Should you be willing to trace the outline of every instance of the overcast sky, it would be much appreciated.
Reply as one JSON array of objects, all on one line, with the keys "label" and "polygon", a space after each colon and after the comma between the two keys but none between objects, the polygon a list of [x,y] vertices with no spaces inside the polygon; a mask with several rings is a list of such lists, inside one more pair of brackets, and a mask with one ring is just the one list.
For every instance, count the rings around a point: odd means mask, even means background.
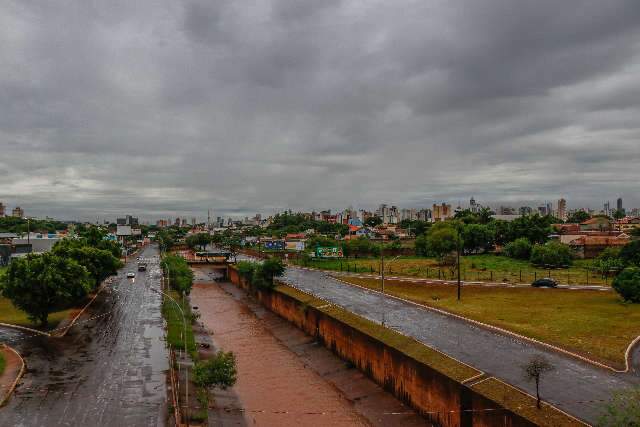
[{"label": "overcast sky", "polygon": [[434,201],[464,202],[474,195],[478,201],[519,205],[566,197],[570,207],[585,205],[601,208],[603,201],[624,197],[625,207],[640,206],[640,0],[469,0],[365,1],[333,0],[161,1],[157,0],[59,1],[0,0],[0,200],[10,207],[19,204],[31,215],[89,219],[132,212],[146,218],[182,216],[205,218],[208,207],[215,215],[241,215],[285,209],[372,207],[381,202],[410,207],[430,206]]}]

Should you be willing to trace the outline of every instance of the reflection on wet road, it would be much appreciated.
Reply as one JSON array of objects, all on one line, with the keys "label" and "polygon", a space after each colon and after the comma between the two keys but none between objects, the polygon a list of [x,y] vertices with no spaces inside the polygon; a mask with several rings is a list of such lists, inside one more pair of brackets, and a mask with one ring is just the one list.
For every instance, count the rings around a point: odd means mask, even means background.
[{"label": "reflection on wet road", "polygon": [[[101,293],[89,310],[88,316],[93,319],[75,325],[64,338],[54,339],[39,336],[33,337],[16,331],[0,329],[0,342],[5,342],[17,349],[26,360],[28,369],[16,393],[5,408],[0,409],[0,426],[150,426],[165,425],[166,401],[166,371],[168,367],[168,357],[165,347],[160,295],[150,289],[160,289],[160,273],[157,260],[149,263],[147,271],[136,272],[136,279],[126,279],[126,272],[136,270],[136,260],[131,260],[120,272],[116,280]],[[140,256],[148,258],[158,254],[157,248],[147,248]]]}]

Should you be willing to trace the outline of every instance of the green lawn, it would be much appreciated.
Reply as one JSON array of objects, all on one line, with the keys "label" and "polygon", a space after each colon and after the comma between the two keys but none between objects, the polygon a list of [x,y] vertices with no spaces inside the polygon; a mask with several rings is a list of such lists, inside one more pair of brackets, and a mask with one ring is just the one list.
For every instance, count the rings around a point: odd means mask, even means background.
[{"label": "green lawn", "polygon": [[[37,329],[37,325],[31,322],[25,313],[17,308],[6,298],[0,297],[0,323],[8,323]],[[63,320],[69,316],[74,309],[72,307],[71,309],[63,310],[52,313],[49,314],[49,321],[48,328],[53,329]]]},{"label": "green lawn", "polygon": [[[462,299],[459,303],[456,298],[456,287],[451,285],[425,284],[386,280],[385,292],[423,304],[439,308],[555,345],[619,367],[624,367],[624,352],[634,338],[640,335],[640,304],[624,304],[614,292],[580,290],[519,288],[502,288],[467,285],[462,288]],[[349,282],[376,289],[380,287],[379,279],[342,278]]]},{"label": "green lawn", "polygon": [[6,361],[3,354],[1,352],[0,354],[0,374],[1,376],[4,372],[6,365]]},{"label": "green lawn", "polygon": [[[464,281],[496,281],[514,283],[530,283],[537,278],[550,276],[556,279],[559,283],[575,285],[601,285],[610,284],[610,279],[605,279],[596,273],[587,271],[589,260],[575,260],[573,265],[567,269],[545,269],[533,267],[528,261],[521,261],[502,256],[492,254],[469,255],[461,258],[461,276]],[[457,278],[455,268],[439,266],[437,260],[432,258],[412,257],[402,257],[394,260],[390,257],[385,259],[385,268],[386,274],[439,279],[452,279]],[[359,259],[327,260],[312,260],[307,266],[330,270],[369,273],[378,273],[380,269],[380,258],[361,258]]]}]

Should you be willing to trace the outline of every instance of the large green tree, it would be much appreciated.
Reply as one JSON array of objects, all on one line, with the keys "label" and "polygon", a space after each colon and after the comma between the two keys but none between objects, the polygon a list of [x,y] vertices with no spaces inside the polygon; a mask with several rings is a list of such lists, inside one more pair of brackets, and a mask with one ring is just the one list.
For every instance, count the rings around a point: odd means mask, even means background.
[{"label": "large green tree", "polygon": [[612,286],[621,297],[626,301],[634,303],[640,303],[640,268],[632,267],[626,269],[617,275],[612,284]]},{"label": "large green tree", "polygon": [[447,254],[457,250],[458,246],[463,244],[462,240],[458,232],[454,226],[446,222],[435,223],[428,233],[426,239],[426,249],[428,254],[436,257],[442,261]]},{"label": "large green tree", "polygon": [[212,242],[212,236],[207,233],[200,233],[191,235],[186,238],[186,245],[193,249],[198,248],[203,251],[207,248],[205,247]]},{"label": "large green tree", "polygon": [[545,244],[537,244],[533,247],[531,255],[531,262],[535,265],[545,267],[563,267],[571,265],[573,260],[573,252],[569,246],[556,241],[552,241]]},{"label": "large green tree", "polygon": [[486,225],[473,223],[471,224],[465,224],[460,227],[462,241],[464,242],[463,247],[465,253],[477,253],[480,251],[485,251],[489,250],[493,247],[494,239],[493,229]]},{"label": "large green tree", "polygon": [[620,257],[624,262],[625,264],[630,265],[640,266],[640,240],[634,240],[623,247],[620,252]]},{"label": "large green tree", "polygon": [[74,260],[79,264],[86,268],[91,275],[94,287],[97,286],[106,278],[117,273],[117,270],[123,266],[122,262],[117,258],[113,256],[112,252],[83,244],[83,240],[78,240],[64,239],[54,245],[52,252],[57,255]]},{"label": "large green tree", "polygon": [[2,287],[2,294],[7,298],[17,307],[27,313],[30,319],[44,327],[47,326],[49,313],[59,310],[82,300],[91,288],[91,280],[88,270],[73,260],[58,256],[52,253],[46,253],[41,255],[30,255],[12,262],[3,278]]},{"label": "large green tree", "polygon": [[591,217],[588,212],[582,211],[577,211],[570,214],[567,218],[566,223],[581,223],[591,218]]}]

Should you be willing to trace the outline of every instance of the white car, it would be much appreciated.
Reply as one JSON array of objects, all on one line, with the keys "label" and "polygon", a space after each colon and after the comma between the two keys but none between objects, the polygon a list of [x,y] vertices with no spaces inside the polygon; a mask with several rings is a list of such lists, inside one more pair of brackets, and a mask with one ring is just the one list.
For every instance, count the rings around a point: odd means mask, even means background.
[{"label": "white car", "polygon": [[127,278],[135,278],[136,274],[133,272],[128,272],[127,274]]}]

